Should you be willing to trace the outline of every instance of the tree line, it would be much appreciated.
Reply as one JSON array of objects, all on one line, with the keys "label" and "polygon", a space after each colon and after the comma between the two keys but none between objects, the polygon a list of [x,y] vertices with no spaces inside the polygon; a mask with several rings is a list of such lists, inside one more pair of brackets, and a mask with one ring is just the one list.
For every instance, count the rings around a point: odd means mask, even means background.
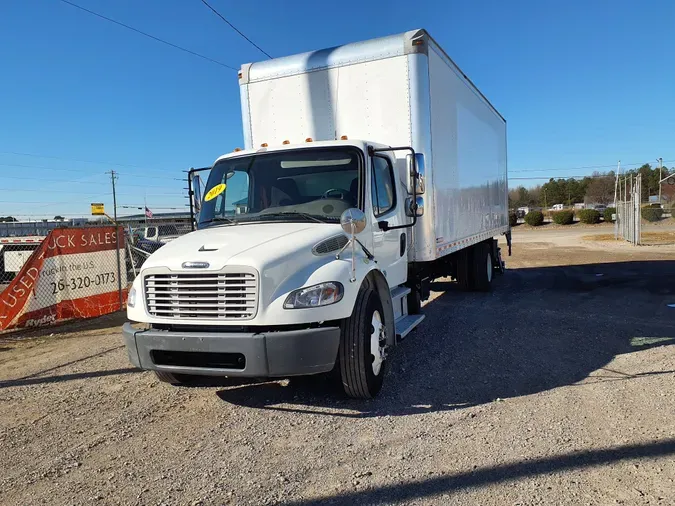
[{"label": "tree line", "polygon": [[[597,172],[582,179],[567,178],[550,179],[547,183],[529,188],[522,186],[517,187],[509,191],[509,208],[526,207],[538,207],[549,208],[556,204],[571,206],[576,203],[599,204],[608,205],[614,203],[614,198],[616,175],[615,170],[603,173]],[[658,195],[659,189],[659,168],[644,163],[641,167],[624,172],[628,176],[635,176],[639,174],[642,176],[642,201],[647,203],[650,195]],[[662,167],[662,179],[671,174],[675,174],[675,166],[670,169]],[[668,199],[670,195],[664,195],[664,199]]]}]

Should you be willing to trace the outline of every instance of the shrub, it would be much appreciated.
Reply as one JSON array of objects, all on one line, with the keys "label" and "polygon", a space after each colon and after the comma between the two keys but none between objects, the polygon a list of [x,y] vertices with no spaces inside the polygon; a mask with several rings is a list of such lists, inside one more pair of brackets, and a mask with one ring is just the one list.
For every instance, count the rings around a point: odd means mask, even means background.
[{"label": "shrub", "polygon": [[663,209],[659,207],[660,208],[648,207],[643,207],[641,211],[642,218],[650,222],[654,222],[659,221],[662,217],[663,213]]},{"label": "shrub", "polygon": [[578,215],[579,219],[582,223],[589,224],[595,224],[600,222],[600,212],[594,209],[584,209],[579,211]]},{"label": "shrub", "polygon": [[607,207],[609,208],[606,208],[603,214],[604,221],[608,223],[613,221],[612,216],[612,215],[616,214],[616,208],[611,207]]},{"label": "shrub", "polygon": [[526,223],[531,226],[541,226],[544,222],[544,216],[542,212],[538,211],[530,211],[524,218]]},{"label": "shrub", "polygon": [[552,213],[552,218],[555,223],[561,225],[568,225],[573,224],[574,220],[574,215],[573,211],[569,210],[564,210]]},{"label": "shrub", "polygon": [[517,220],[518,220],[516,212],[512,211],[510,211],[509,214],[509,225],[510,227],[514,227],[516,226],[518,222]]}]

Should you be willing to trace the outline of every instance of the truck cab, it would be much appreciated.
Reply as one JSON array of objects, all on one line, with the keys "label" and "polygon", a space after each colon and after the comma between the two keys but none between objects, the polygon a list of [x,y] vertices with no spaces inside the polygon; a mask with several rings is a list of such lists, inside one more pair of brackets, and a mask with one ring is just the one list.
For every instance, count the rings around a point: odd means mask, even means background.
[{"label": "truck cab", "polygon": [[[162,378],[177,383],[183,374],[212,374],[234,376],[278,377],[327,372],[334,368],[341,348],[346,355],[339,360],[347,393],[357,397],[373,397],[381,386],[387,350],[424,318],[422,314],[408,315],[408,249],[411,227],[423,208],[413,206],[412,195],[422,157],[407,157],[408,164],[401,168],[389,147],[365,141],[339,140],[233,152],[216,160],[206,184],[197,231],[160,249],[147,260],[133,286],[128,305],[129,319],[151,323],[152,329],[139,332],[127,326],[124,331],[137,353],[131,357],[138,367],[152,365]],[[208,322],[208,330],[187,339],[183,332],[194,322]],[[201,356],[206,362],[194,362]]]},{"label": "truck cab", "polygon": [[176,238],[180,235],[177,226],[170,224],[163,224],[159,225],[155,225],[147,226],[142,229],[142,233],[143,239],[156,242],[166,243]]}]

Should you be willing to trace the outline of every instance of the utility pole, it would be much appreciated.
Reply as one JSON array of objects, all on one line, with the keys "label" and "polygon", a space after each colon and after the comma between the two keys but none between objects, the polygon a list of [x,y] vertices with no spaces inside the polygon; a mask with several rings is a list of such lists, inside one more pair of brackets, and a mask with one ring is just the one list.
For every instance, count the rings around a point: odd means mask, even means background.
[{"label": "utility pole", "polygon": [[119,303],[120,312],[123,308],[123,296],[121,278],[121,270],[120,247],[120,240],[119,233],[120,229],[117,223],[117,214],[116,191],[116,179],[119,177],[113,169],[109,173],[111,176],[113,203],[113,219],[116,230],[115,232],[116,246],[117,274],[118,287]]},{"label": "utility pole", "polygon": [[662,193],[661,195],[662,167],[662,159],[660,156],[657,160],[659,163],[659,198],[658,202],[660,207],[662,200],[661,202]]}]

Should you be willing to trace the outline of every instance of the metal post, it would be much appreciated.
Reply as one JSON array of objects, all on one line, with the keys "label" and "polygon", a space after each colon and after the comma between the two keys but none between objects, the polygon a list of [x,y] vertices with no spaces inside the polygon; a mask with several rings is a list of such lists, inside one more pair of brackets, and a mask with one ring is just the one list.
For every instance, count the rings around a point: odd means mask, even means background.
[{"label": "metal post", "polygon": [[118,291],[119,299],[119,304],[120,312],[123,308],[123,296],[121,278],[121,264],[119,246],[120,241],[119,232],[119,228],[117,221],[116,186],[115,188],[115,183],[117,176],[115,170],[110,171],[112,185],[113,203],[113,219],[116,229],[115,237],[116,239],[116,248],[117,270]]},{"label": "metal post", "polygon": [[620,166],[620,161],[619,159],[618,163],[616,176],[615,181],[614,203],[615,210],[617,207],[617,190],[619,178]]},{"label": "metal post", "polygon": [[188,172],[187,178],[188,182],[188,193],[190,212],[190,220],[191,230],[193,231],[195,230],[194,219],[194,195],[192,185],[192,177],[194,169],[195,168],[191,168]]},{"label": "metal post", "polygon": [[662,195],[661,191],[662,169],[662,157],[658,158],[659,166],[659,200],[658,198],[659,205],[661,205],[661,201]]},{"label": "metal post", "polygon": [[[641,244],[641,205],[639,201],[636,208],[636,244],[639,245]],[[638,195],[641,195],[642,178],[640,174],[638,182]]]}]

